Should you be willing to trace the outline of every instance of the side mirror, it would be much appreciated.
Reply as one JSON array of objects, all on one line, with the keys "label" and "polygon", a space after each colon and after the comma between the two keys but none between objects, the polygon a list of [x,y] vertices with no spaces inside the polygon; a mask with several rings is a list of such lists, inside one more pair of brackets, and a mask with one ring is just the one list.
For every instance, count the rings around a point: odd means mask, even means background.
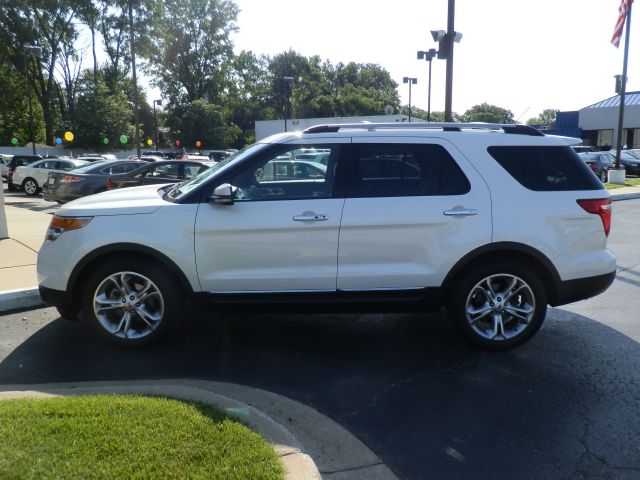
[{"label": "side mirror", "polygon": [[214,189],[213,194],[209,198],[209,203],[224,205],[232,205],[234,202],[235,192],[237,191],[237,187],[235,187],[227,183],[220,185]]}]

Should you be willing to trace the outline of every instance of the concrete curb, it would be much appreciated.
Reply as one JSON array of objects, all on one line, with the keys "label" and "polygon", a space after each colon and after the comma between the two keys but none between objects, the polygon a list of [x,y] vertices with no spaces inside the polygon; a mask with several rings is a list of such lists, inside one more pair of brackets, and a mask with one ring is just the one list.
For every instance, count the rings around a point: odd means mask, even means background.
[{"label": "concrete curb", "polygon": [[140,381],[89,382],[30,385],[0,385],[0,400],[5,399],[29,397],[41,398],[53,395],[112,394],[139,394],[164,396],[208,403],[225,411],[261,434],[272,444],[282,462],[286,480],[316,480],[321,478],[347,480],[372,479],[389,480],[397,478],[381,460],[353,435],[330,419],[311,408],[285,397],[259,389],[228,383],[197,380],[144,380]]},{"label": "concrete curb", "polygon": [[44,303],[40,297],[38,287],[33,288],[10,290],[0,292],[0,313],[36,307],[44,305]]},{"label": "concrete curb", "polygon": [[640,198],[640,192],[638,193],[630,193],[614,195],[611,196],[612,201],[618,201],[625,200],[636,199]]}]

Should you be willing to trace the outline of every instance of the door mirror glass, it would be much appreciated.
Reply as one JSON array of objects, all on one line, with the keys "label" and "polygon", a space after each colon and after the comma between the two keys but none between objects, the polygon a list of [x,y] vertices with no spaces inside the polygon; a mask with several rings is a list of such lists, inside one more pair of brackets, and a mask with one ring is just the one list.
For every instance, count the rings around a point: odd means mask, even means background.
[{"label": "door mirror glass", "polygon": [[226,183],[215,188],[212,195],[210,196],[209,201],[210,203],[226,205],[232,205],[234,202],[234,198],[237,188],[230,184]]}]

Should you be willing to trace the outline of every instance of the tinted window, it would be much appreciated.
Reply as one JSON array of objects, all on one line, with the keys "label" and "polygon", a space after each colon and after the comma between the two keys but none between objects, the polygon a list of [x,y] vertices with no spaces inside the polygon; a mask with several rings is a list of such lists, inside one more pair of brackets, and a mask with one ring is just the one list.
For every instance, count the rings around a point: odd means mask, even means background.
[{"label": "tinted window", "polygon": [[488,148],[488,152],[505,170],[523,186],[533,191],[562,191],[595,190],[604,188],[601,183],[588,167],[569,146],[565,147],[547,146],[494,146]]},{"label": "tinted window", "polygon": [[407,144],[371,144],[369,145],[358,145],[356,151],[355,171],[348,188],[348,197],[388,197],[438,195],[459,195],[467,193],[470,187],[467,179],[455,161],[441,145]]},{"label": "tinted window", "polygon": [[140,163],[121,163],[123,164],[118,164],[110,166],[104,167],[99,171],[106,174],[115,174],[126,173],[131,171],[139,167],[140,167]]}]

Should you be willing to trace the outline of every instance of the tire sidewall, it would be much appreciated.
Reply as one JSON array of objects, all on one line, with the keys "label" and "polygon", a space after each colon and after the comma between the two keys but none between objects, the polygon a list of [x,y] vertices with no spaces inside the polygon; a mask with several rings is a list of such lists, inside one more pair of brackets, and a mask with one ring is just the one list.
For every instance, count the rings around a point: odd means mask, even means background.
[{"label": "tire sidewall", "polygon": [[[178,285],[174,282],[171,273],[160,265],[151,263],[147,264],[143,261],[121,259],[123,260],[112,260],[101,264],[87,276],[81,295],[81,310],[89,326],[101,336],[111,342],[123,346],[143,346],[154,342],[164,335],[178,322],[183,303]],[[96,289],[109,275],[123,271],[138,273],[150,279],[156,286],[162,295],[164,304],[164,314],[159,326],[152,332],[143,338],[137,339],[124,339],[113,335],[104,328],[97,319],[93,309],[93,300]]]},{"label": "tire sidewall", "polygon": [[[546,315],[547,305],[547,297],[539,276],[529,267],[515,263],[503,261],[495,263],[478,265],[470,268],[459,276],[454,285],[454,289],[447,304],[447,314],[466,339],[474,346],[486,350],[502,351],[511,349],[523,344],[532,338],[541,327]],[[507,340],[497,341],[488,340],[475,332],[466,319],[466,301],[472,289],[482,280],[491,275],[507,274],[517,276],[529,285],[533,293],[535,302],[535,310],[533,318],[525,330],[513,338]]]}]

